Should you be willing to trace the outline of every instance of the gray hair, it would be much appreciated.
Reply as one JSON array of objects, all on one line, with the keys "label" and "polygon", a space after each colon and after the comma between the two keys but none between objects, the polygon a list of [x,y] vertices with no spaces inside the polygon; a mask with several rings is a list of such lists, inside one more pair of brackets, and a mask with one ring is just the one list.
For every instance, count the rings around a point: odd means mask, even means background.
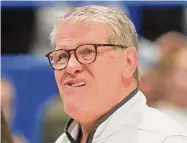
[{"label": "gray hair", "polygon": [[[78,22],[82,23],[90,21],[96,21],[108,24],[110,27],[108,43],[115,44],[122,45],[125,47],[134,47],[138,52],[138,44],[137,35],[134,24],[131,21],[128,17],[118,11],[114,10],[114,9],[101,6],[89,5],[91,6],[86,6],[73,8],[70,12],[63,16],[62,19],[64,21],[69,21]],[[52,47],[55,47],[55,43],[54,41],[55,37],[56,25],[55,25],[53,30],[50,36],[50,40]],[[136,79],[138,86],[139,84],[139,79],[138,66],[135,73],[134,74],[134,78]]]}]

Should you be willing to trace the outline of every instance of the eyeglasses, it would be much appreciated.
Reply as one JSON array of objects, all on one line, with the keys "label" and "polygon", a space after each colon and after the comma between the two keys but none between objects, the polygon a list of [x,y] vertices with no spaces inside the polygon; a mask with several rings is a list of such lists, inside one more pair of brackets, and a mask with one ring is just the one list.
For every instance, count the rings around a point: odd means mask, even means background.
[{"label": "eyeglasses", "polygon": [[61,70],[67,67],[71,54],[69,53],[72,51],[74,51],[75,56],[77,60],[80,64],[89,64],[93,63],[96,59],[98,53],[97,50],[98,47],[109,46],[116,46],[122,48],[124,48],[125,47],[121,45],[107,44],[82,44],[84,45],[79,45],[77,48],[69,50],[60,49],[49,52],[46,56],[48,59],[51,66],[54,70]]}]

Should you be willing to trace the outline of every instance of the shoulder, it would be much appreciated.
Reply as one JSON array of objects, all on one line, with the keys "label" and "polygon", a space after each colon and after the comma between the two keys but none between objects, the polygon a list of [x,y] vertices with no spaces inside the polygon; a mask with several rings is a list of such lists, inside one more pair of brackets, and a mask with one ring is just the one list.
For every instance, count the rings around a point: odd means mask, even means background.
[{"label": "shoulder", "polygon": [[56,141],[55,143],[64,143],[68,142],[68,140],[65,133],[63,133]]},{"label": "shoulder", "polygon": [[172,136],[168,136],[163,139],[162,143],[187,143],[187,136],[179,135],[174,135]]},{"label": "shoulder", "polygon": [[187,132],[185,131],[184,127],[175,120],[156,109],[146,106],[145,106],[142,117],[142,125],[141,123],[142,128],[143,128],[154,131],[155,132],[159,132],[157,133],[161,134],[165,136],[180,135],[182,135],[187,136]]},{"label": "shoulder", "polygon": [[[134,126],[136,127],[145,131],[145,130],[149,131],[153,133],[159,134],[163,136],[181,135],[183,135],[187,136],[187,132],[186,132],[184,127],[175,120],[173,119],[169,116],[154,108],[150,107],[146,105],[146,102],[142,102],[144,103],[136,103],[140,105],[135,108],[135,112],[136,112],[137,119],[135,119],[135,123],[139,123]],[[139,96],[142,97],[142,96],[145,97],[145,96],[143,93],[139,92]]]}]

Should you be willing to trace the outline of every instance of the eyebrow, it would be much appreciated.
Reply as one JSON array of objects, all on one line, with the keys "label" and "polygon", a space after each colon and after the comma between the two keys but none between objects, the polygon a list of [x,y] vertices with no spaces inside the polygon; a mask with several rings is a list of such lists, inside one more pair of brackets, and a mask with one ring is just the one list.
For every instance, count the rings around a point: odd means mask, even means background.
[{"label": "eyebrow", "polygon": [[55,48],[54,50],[62,50],[60,49],[64,50],[67,50],[68,48],[67,49],[68,45],[69,44],[61,44],[60,46]]},{"label": "eyebrow", "polygon": [[[66,47],[68,47],[67,44],[63,44],[57,48],[53,49],[56,50],[62,50],[60,49],[65,50],[70,50],[70,49]],[[81,45],[92,44],[97,43],[95,42],[81,42],[77,44],[75,45],[77,46],[73,46],[75,47],[71,49],[74,49]]]},{"label": "eyebrow", "polygon": [[63,46],[60,46],[60,47],[53,49],[56,50],[67,50],[67,48]]}]

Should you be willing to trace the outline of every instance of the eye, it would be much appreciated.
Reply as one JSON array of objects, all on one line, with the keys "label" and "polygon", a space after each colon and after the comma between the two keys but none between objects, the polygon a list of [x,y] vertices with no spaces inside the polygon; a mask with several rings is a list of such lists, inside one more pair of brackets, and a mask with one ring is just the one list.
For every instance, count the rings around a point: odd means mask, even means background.
[{"label": "eye", "polygon": [[86,45],[79,47],[77,51],[76,50],[77,54],[78,57],[80,61],[81,59],[81,61],[84,60],[94,59],[96,54],[96,51],[94,46],[92,45]]},{"label": "eye", "polygon": [[85,48],[83,52],[85,52],[82,54],[87,54],[85,55],[96,53],[94,52],[96,51],[91,48],[86,48],[86,50]]},{"label": "eye", "polygon": [[68,54],[66,53],[62,53],[60,54],[58,59],[61,60],[68,59]]},{"label": "eye", "polygon": [[69,57],[68,54],[69,53],[64,53],[66,52],[62,53],[58,53],[60,54],[56,57],[56,63],[60,64],[61,63],[66,63],[67,62]]}]

